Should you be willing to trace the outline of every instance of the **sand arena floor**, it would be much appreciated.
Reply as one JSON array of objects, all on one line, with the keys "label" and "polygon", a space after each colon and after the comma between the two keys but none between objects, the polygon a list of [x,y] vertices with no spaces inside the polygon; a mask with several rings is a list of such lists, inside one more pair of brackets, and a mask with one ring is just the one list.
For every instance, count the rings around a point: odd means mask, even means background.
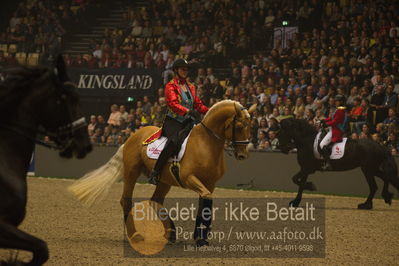
[{"label": "sand arena floor", "polygon": [[[128,258],[124,257],[122,248],[123,232],[121,221],[121,209],[119,202],[122,189],[122,183],[114,184],[107,198],[100,204],[88,209],[81,206],[66,190],[67,186],[71,184],[71,180],[35,178],[29,178],[29,193],[26,219],[20,228],[47,241],[50,251],[49,265],[196,265],[230,265],[234,264],[257,265],[297,265],[301,264],[332,265],[397,265],[399,261],[399,201],[395,200],[391,206],[386,205],[381,199],[374,200],[374,210],[368,211],[356,209],[357,204],[363,202],[364,198],[329,196],[321,196],[326,198],[326,258],[317,258],[302,259],[294,258],[290,259],[282,258],[266,259],[262,258],[224,259],[197,259],[190,258],[180,259]],[[261,191],[243,191],[223,189],[216,189],[215,197],[294,197],[294,193],[288,193]],[[148,185],[136,184],[134,197],[150,197],[155,187]],[[168,197],[197,197],[193,192],[173,187]],[[7,250],[0,250],[0,259],[7,258],[11,252]],[[19,252],[19,258],[25,260],[29,258],[31,254],[24,252]],[[316,195],[305,195],[305,197],[312,197]]]}]

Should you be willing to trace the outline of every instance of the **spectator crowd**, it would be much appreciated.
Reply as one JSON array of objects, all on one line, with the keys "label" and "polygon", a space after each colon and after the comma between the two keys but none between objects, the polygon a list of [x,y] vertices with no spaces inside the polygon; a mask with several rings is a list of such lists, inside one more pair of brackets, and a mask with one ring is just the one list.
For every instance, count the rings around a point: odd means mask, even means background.
[{"label": "spectator crowd", "polygon": [[[0,65],[14,65],[18,64],[16,56],[16,53],[36,53],[40,54],[42,64],[52,59],[53,55],[61,52],[63,39],[78,29],[83,30],[88,28],[88,20],[95,12],[100,10],[98,2],[105,1],[83,0],[24,0],[19,3],[16,10],[11,16],[8,27],[0,33],[0,44],[5,45],[16,45],[7,51],[0,51]],[[7,52],[7,57],[4,52]]]},{"label": "spectator crowd", "polygon": [[[229,60],[238,58],[249,54],[253,51],[263,50],[270,45],[274,26],[280,26],[283,20],[288,19],[299,23],[303,20],[300,14],[296,15],[293,10],[300,9],[300,3],[295,1],[249,1],[237,0],[233,1],[215,0],[196,1],[164,0],[146,1],[147,6],[140,8],[128,7],[119,26],[112,29],[106,29],[102,38],[92,43],[91,52],[87,56],[81,55],[68,58],[71,65],[95,68],[157,68],[161,70],[169,69],[175,59],[184,58],[204,66],[219,67],[224,66]],[[309,19],[320,19],[319,11],[321,4],[314,0],[310,5],[307,15]]]}]

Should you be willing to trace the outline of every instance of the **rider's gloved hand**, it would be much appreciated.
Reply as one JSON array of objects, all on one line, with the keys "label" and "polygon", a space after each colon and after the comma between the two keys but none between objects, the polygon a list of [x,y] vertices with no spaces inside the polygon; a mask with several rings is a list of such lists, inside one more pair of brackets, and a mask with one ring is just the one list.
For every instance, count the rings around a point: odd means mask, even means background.
[{"label": "rider's gloved hand", "polygon": [[194,118],[195,121],[197,121],[201,120],[201,114],[196,110],[189,110],[187,114],[193,118]]}]

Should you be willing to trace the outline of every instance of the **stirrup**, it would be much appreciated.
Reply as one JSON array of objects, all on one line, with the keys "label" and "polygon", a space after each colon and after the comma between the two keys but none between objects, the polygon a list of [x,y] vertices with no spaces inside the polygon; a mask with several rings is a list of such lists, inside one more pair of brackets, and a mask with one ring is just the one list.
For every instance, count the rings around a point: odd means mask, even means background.
[{"label": "stirrup", "polygon": [[152,170],[149,177],[149,181],[148,181],[149,183],[154,185],[158,185],[160,177],[160,173],[158,171],[154,170]]}]

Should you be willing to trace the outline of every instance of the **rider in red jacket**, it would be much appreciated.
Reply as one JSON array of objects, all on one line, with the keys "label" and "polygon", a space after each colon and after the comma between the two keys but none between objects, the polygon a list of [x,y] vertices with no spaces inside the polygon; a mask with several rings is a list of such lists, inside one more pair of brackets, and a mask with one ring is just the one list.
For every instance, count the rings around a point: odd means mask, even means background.
[{"label": "rider in red jacket", "polygon": [[195,122],[201,119],[201,114],[205,114],[208,110],[197,95],[194,85],[187,81],[189,63],[183,59],[177,59],[173,65],[173,70],[175,74],[174,78],[166,85],[165,90],[166,104],[167,102],[168,110],[162,128],[162,135],[167,137],[168,140],[157,161],[150,175],[149,183],[157,185],[159,181],[163,166],[167,163],[168,159],[179,152],[181,146],[187,136],[193,127]]},{"label": "rider in red jacket", "polygon": [[165,91],[166,102],[169,110],[177,116],[184,117],[191,109],[186,107],[181,104],[182,100],[180,86],[186,84],[190,91],[194,99],[193,108],[204,115],[208,111],[208,107],[205,106],[200,99],[196,94],[195,87],[192,83],[187,82],[186,79],[181,79],[176,76],[176,77],[166,84]]},{"label": "rider in red jacket", "polygon": [[331,116],[326,119],[321,121],[322,125],[325,127],[331,127],[331,128],[323,139],[320,143],[321,152],[324,159],[324,165],[321,167],[325,170],[329,170],[331,168],[329,159],[330,159],[332,145],[337,142],[341,142],[345,132],[346,112],[346,108],[344,105],[345,101],[345,97],[341,95],[336,95],[335,100],[336,109],[331,115]]}]

